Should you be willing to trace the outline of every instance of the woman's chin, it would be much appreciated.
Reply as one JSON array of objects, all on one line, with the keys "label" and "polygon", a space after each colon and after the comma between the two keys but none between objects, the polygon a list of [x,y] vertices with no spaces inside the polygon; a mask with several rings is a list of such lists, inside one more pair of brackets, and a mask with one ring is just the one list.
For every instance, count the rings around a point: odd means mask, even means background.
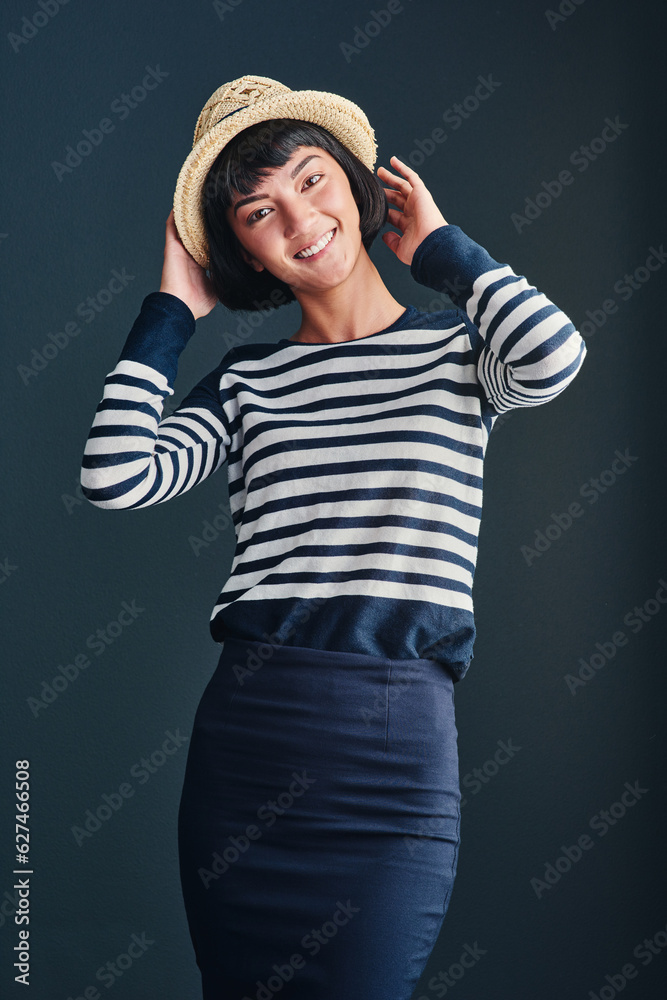
[{"label": "woman's chin", "polygon": [[313,269],[304,275],[303,279],[294,281],[289,286],[297,298],[300,294],[312,296],[319,293],[326,294],[348,283],[354,272],[356,266],[348,261],[341,261],[326,267]]}]

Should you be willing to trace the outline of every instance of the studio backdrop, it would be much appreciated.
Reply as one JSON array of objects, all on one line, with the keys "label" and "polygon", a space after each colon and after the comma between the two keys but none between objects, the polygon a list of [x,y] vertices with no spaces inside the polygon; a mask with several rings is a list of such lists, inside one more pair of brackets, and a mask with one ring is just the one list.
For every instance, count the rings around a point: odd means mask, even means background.
[{"label": "studio backdrop", "polygon": [[[667,977],[667,900],[664,856],[667,579],[664,413],[666,226],[663,208],[665,148],[662,6],[607,0],[506,0],[388,0],[307,4],[261,0],[86,4],[78,0],[7,0],[2,9],[4,110],[0,234],[3,306],[3,528],[0,563],[4,620],[0,848],[1,996],[39,1000],[197,998],[200,988],[179,885],[176,820],[194,711],[221,652],[207,631],[211,608],[230,570],[235,541],[224,469],[180,497],[142,510],[106,511],[87,503],[79,486],[80,463],[95,408],[145,295],[159,289],[167,215],[200,109],[219,84],[249,73],[343,95],[363,107],[377,135],[379,166],[395,153],[421,174],[445,217],[564,309],[585,338],[588,355],[576,380],[555,401],[498,417],[488,445],[483,518],[474,593],[478,637],[469,673],[455,689],[463,802],[458,876],[444,926],[414,998],[499,999],[660,1000]],[[183,354],[167,415],[232,346],[293,336],[300,311],[293,303],[271,313],[231,313],[219,305],[202,320]],[[397,300],[431,312],[452,306],[448,298],[413,282],[409,270],[377,239],[370,254]]]}]

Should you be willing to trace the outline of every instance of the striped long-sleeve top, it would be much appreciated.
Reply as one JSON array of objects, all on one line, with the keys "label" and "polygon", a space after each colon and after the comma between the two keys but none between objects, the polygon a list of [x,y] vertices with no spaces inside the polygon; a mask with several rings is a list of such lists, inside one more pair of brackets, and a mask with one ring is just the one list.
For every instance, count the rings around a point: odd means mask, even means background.
[{"label": "striped long-sleeve top", "polygon": [[287,339],[233,347],[169,417],[161,419],[165,397],[172,394],[179,356],[196,329],[190,308],[177,296],[157,291],[147,294],[115,368],[107,377],[85,449],[80,483],[87,500],[103,509],[138,508],[175,498],[213,474],[226,462],[235,547],[230,573],[211,612],[210,629],[215,642],[236,638],[399,659],[432,658],[441,661],[457,681],[464,676],[472,659],[475,634],[472,592],[482,505],[483,465],[488,436],[498,415],[510,408],[548,403],[572,381],[584,360],[585,343],[567,316],[523,277],[496,261],[455,224],[431,232],[415,252],[410,271],[417,282],[449,294],[456,308],[427,314],[410,305],[393,325],[361,338],[333,343],[302,343]]}]

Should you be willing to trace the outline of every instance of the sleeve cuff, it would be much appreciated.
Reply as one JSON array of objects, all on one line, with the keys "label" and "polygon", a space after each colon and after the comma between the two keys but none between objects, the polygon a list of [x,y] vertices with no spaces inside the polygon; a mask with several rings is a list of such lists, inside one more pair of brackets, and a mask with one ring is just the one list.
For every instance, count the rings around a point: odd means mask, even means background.
[{"label": "sleeve cuff", "polygon": [[158,291],[149,293],[143,300],[140,312],[131,329],[118,360],[128,360],[146,365],[162,373],[172,385],[176,377],[179,357],[195,330],[195,316],[183,300],[170,293]]},{"label": "sleeve cuff", "polygon": [[422,242],[414,253],[411,265],[411,276],[419,283],[439,291],[445,292],[457,306],[464,309],[476,279],[487,272],[504,266],[492,258],[485,249],[470,238],[457,225],[449,224],[432,231]]}]

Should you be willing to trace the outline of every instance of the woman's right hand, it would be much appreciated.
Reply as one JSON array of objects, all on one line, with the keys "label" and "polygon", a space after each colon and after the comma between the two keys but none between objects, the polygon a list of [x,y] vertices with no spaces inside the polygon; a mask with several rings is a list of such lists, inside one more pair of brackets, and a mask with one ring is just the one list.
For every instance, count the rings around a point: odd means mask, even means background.
[{"label": "woman's right hand", "polygon": [[199,265],[185,248],[179,236],[174,220],[173,206],[166,223],[166,233],[163,269],[159,291],[170,293],[181,299],[191,310],[196,319],[208,314],[219,301],[204,268]]}]

